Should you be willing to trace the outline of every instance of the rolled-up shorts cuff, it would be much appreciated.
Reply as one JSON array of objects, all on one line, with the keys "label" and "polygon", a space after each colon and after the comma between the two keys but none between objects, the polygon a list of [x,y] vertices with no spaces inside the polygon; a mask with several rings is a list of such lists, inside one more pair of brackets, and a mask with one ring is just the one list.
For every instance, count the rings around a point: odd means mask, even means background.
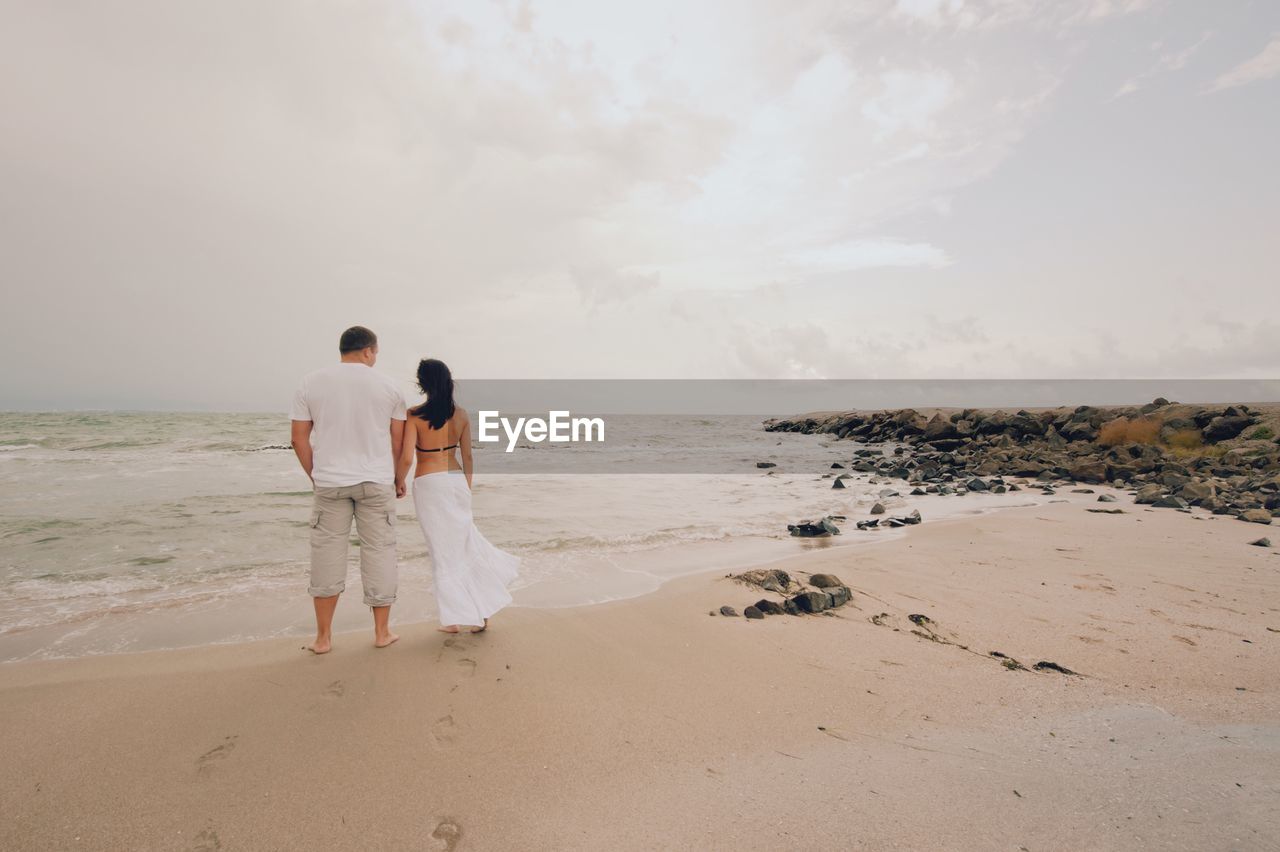
[{"label": "rolled-up shorts cuff", "polygon": [[382,607],[389,606],[395,603],[396,599],[395,594],[388,597],[375,598],[367,596],[364,597],[364,604],[371,607]]}]

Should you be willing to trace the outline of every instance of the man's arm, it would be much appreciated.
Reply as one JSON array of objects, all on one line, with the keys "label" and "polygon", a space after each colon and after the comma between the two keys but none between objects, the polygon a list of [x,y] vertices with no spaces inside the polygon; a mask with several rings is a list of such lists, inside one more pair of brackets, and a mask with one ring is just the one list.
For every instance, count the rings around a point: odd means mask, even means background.
[{"label": "man's arm", "polygon": [[291,420],[291,443],[300,464],[306,474],[312,479],[313,463],[313,455],[310,437],[313,427],[313,422],[309,420]]},{"label": "man's arm", "polygon": [[407,492],[404,476],[407,471],[407,464],[404,472],[400,471],[403,460],[403,456],[406,421],[392,418],[390,422],[390,431],[393,466],[396,472],[395,477],[395,488],[397,497],[403,497]]}]

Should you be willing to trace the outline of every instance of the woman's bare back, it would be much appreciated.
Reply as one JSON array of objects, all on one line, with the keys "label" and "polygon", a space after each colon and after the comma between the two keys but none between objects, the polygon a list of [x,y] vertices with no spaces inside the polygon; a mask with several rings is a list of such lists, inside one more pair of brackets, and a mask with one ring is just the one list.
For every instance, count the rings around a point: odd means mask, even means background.
[{"label": "woman's bare back", "polygon": [[[416,466],[415,477],[438,472],[464,470],[458,460],[457,451],[464,441],[469,441],[469,420],[464,409],[457,407],[448,421],[439,429],[434,429],[428,421],[411,414],[409,420],[412,425],[412,437],[416,450]],[[463,452],[469,456],[469,444]]]}]

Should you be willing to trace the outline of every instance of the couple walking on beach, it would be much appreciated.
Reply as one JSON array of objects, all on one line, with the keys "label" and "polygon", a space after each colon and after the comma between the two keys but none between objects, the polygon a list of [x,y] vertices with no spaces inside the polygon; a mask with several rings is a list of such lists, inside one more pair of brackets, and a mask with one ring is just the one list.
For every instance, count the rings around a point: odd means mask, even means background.
[{"label": "couple walking on beach", "polygon": [[346,580],[349,541],[353,518],[360,544],[360,566],[365,604],[372,608],[376,647],[388,647],[400,638],[390,630],[390,609],[397,596],[396,500],[409,493],[405,477],[416,461],[412,490],[416,513],[431,556],[441,631],[455,633],[469,625],[474,633],[487,629],[489,617],[512,601],[506,587],[517,577],[519,559],[492,546],[474,526],[471,504],[472,463],[470,422],[466,411],[454,403],[451,372],[441,360],[423,359],[416,375],[425,401],[409,410],[395,382],[373,369],[379,349],[375,333],[358,325],[340,335],[340,363],[308,373],[296,392],[291,410],[291,442],[299,461],[314,485],[314,503],[310,518],[311,566],[309,592],[314,602],[317,636],[308,649],[317,654],[330,652],[333,617]]}]

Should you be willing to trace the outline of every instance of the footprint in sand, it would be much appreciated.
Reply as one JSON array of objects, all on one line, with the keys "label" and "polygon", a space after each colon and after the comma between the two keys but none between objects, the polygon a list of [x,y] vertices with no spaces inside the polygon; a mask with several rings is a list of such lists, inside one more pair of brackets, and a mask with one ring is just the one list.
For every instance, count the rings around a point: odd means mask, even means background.
[{"label": "footprint in sand", "polygon": [[200,756],[196,761],[197,770],[200,774],[205,774],[212,770],[216,763],[226,759],[234,749],[239,735],[233,735],[224,738],[223,742]]},{"label": "footprint in sand", "polygon": [[475,660],[468,658],[463,658],[456,663],[461,671],[461,674],[465,677],[470,677],[474,676],[477,666],[477,664]]},{"label": "footprint in sand", "polygon": [[437,847],[447,852],[453,852],[457,849],[462,837],[462,828],[456,821],[450,818],[445,818],[437,824],[431,835],[433,839],[440,841],[441,845]]},{"label": "footprint in sand", "polygon": [[215,852],[222,849],[222,845],[219,837],[216,831],[211,826],[205,828],[194,837],[194,844],[191,848],[191,852]]},{"label": "footprint in sand", "polygon": [[345,685],[342,680],[337,680],[330,683],[324,691],[324,696],[332,698],[342,698],[345,694]]},{"label": "footprint in sand", "polygon": [[430,734],[432,743],[438,748],[442,749],[452,747],[457,737],[457,727],[451,714],[440,718],[431,726]]}]

